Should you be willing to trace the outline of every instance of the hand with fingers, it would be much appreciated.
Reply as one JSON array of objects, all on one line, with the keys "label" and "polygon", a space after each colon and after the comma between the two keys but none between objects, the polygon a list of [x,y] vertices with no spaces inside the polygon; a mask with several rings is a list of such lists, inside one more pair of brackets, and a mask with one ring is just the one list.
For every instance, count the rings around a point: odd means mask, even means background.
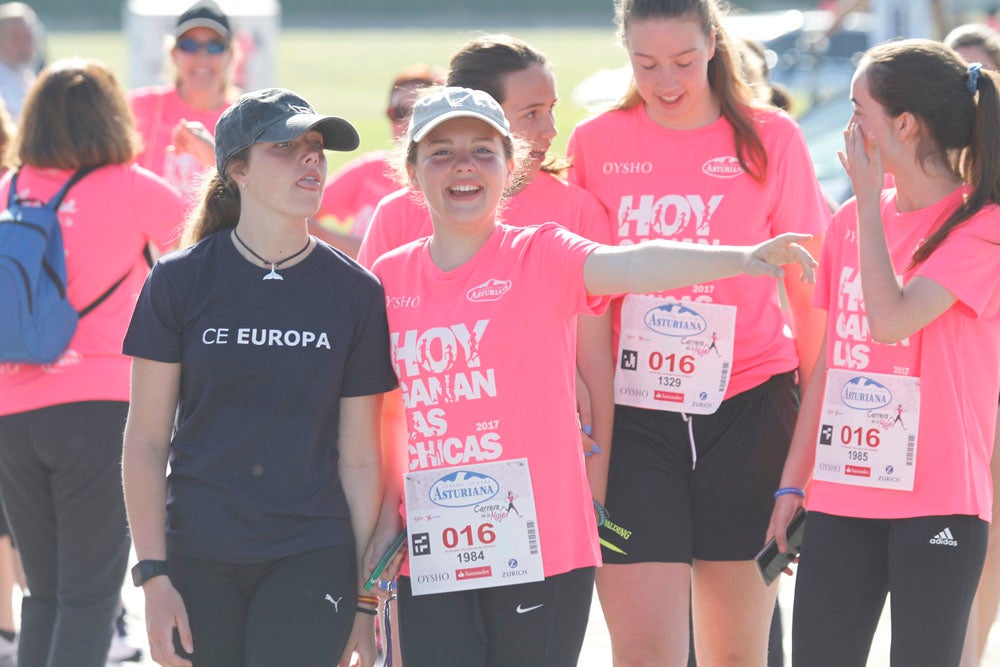
[{"label": "hand with fingers", "polygon": [[179,640],[180,647],[188,655],[194,654],[194,647],[186,609],[180,595],[167,576],[157,576],[143,584],[146,625],[151,657],[156,663],[165,667],[192,667],[192,661],[179,654],[175,645],[175,633]]},{"label": "hand with fingers", "polygon": [[845,149],[838,152],[838,156],[850,180],[859,204],[878,200],[885,182],[885,176],[878,144],[873,133],[865,133],[858,121],[851,121],[844,132]]},{"label": "hand with fingers", "polygon": [[785,233],[755,246],[747,254],[744,270],[749,275],[767,275],[781,279],[784,275],[783,265],[795,263],[799,264],[802,269],[801,280],[811,283],[815,283],[815,269],[819,264],[801,244],[813,237],[807,234]]}]

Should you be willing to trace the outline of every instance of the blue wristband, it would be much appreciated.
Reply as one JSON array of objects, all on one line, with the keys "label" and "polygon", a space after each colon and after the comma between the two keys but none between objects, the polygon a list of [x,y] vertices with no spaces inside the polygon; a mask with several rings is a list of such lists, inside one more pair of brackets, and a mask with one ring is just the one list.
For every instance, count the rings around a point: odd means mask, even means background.
[{"label": "blue wristband", "polygon": [[806,496],[804,489],[796,487],[784,487],[777,490],[774,494],[774,498],[776,499],[784,495],[795,495],[800,497],[804,499]]}]

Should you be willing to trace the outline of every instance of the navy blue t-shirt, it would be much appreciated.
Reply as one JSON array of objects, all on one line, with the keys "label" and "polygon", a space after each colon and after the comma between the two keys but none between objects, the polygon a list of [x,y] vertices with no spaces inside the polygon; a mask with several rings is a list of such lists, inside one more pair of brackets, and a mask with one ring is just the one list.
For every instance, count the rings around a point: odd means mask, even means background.
[{"label": "navy blue t-shirt", "polygon": [[384,393],[397,385],[390,357],[384,293],[376,277],[322,241],[298,264],[278,270],[284,280],[261,280],[269,272],[250,263],[238,253],[227,230],[158,260],[141,292],[123,347],[125,355],[182,365],[176,430],[171,443],[166,532],[168,549],[184,555],[228,562],[255,562],[353,542],[348,509],[337,471],[339,398]]}]

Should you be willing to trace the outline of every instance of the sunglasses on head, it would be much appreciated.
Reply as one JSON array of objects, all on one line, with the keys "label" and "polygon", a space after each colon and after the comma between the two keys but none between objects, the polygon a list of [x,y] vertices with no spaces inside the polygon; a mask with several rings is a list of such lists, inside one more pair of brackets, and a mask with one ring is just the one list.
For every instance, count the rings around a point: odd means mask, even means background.
[{"label": "sunglasses on head", "polygon": [[211,55],[219,55],[225,52],[228,48],[228,43],[220,40],[213,40],[206,42],[200,42],[192,38],[184,38],[177,40],[176,47],[181,51],[185,53],[193,54],[203,50]]},{"label": "sunglasses on head", "polygon": [[387,114],[390,120],[395,121],[404,121],[409,119],[412,111],[413,104],[412,102],[408,104],[398,104],[389,106],[387,110]]}]

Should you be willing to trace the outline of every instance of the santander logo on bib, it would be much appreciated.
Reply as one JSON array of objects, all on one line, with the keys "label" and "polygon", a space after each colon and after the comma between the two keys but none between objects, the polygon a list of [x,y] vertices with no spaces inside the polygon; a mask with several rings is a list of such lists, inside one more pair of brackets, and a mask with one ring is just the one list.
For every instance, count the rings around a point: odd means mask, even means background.
[{"label": "santander logo on bib", "polygon": [[744,171],[738,159],[733,156],[721,156],[709,160],[703,164],[702,170],[704,174],[717,178],[730,179],[742,175]]},{"label": "santander logo on bib", "polygon": [[892,393],[887,387],[872,379],[862,375],[853,378],[844,384],[842,391],[842,400],[846,406],[854,409],[868,411],[882,407],[892,402]]},{"label": "santander logo on bib", "polygon": [[469,290],[466,295],[469,301],[476,302],[497,301],[512,288],[512,282],[508,280],[490,279],[485,282]]}]

